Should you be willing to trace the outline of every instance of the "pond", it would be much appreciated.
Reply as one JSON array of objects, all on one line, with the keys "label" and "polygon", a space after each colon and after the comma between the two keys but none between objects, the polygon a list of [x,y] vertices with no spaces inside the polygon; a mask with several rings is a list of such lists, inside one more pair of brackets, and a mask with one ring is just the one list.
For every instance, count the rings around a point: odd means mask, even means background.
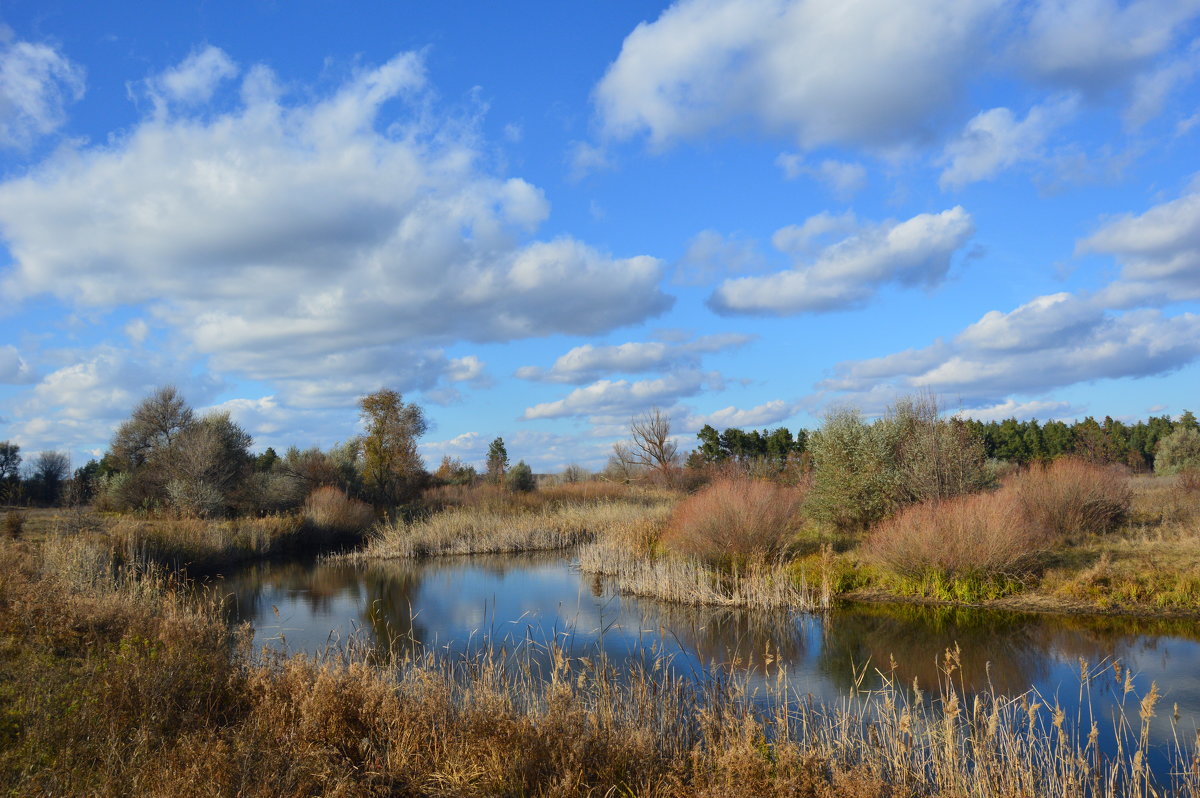
[{"label": "pond", "polygon": [[[425,645],[458,656],[490,645],[510,649],[531,643],[538,648],[553,640],[576,656],[603,654],[615,664],[667,656],[675,673],[700,680],[717,671],[738,670],[754,685],[776,680],[783,668],[793,691],[832,703],[853,689],[856,673],[866,672],[865,688],[878,683],[877,671],[892,671],[902,683],[937,689],[944,652],[956,646],[961,650],[961,668],[954,675],[954,683],[968,693],[990,688],[1012,696],[1033,688],[1048,702],[1060,701],[1068,717],[1089,725],[1092,716],[1106,729],[1123,701],[1136,721],[1138,700],[1155,682],[1163,698],[1150,728],[1153,742],[1194,741],[1200,716],[1200,622],[1057,615],[909,605],[844,605],[824,614],[750,611],[689,607],[619,595],[606,580],[580,573],[568,553],[437,558],[424,561],[387,561],[364,565],[335,562],[263,564],[225,577],[217,586],[227,596],[232,618],[253,623],[256,644],[294,652],[314,652],[357,636],[377,646]],[[1089,682],[1087,700],[1080,702],[1080,663],[1104,673]],[[1134,673],[1134,693],[1124,696],[1124,669]],[[1166,766],[1165,758],[1155,762],[1157,771]]]}]

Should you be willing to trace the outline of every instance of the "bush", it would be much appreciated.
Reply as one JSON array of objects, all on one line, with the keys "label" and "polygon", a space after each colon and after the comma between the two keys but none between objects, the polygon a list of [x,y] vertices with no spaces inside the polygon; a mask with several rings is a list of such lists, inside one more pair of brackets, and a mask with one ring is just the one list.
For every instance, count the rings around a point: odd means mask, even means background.
[{"label": "bush", "polygon": [[3,526],[3,533],[6,537],[14,539],[19,538],[24,529],[25,517],[23,513],[15,510],[11,510],[6,513]]},{"label": "bush", "polygon": [[522,460],[510,469],[505,477],[506,483],[509,489],[515,492],[530,492],[535,490],[537,486],[533,473],[530,467]]},{"label": "bush", "polygon": [[892,512],[897,503],[901,485],[896,459],[895,426],[883,423],[867,424],[856,411],[840,410],[827,416],[822,427],[811,435],[809,446],[814,466],[812,488],[808,495],[807,511],[812,517],[847,531],[865,529]]},{"label": "bush", "polygon": [[730,564],[771,557],[779,554],[799,527],[801,506],[804,496],[801,491],[760,480],[718,480],[678,504],[662,540],[669,549],[717,564]]},{"label": "bush", "polygon": [[1161,475],[1171,475],[1191,471],[1200,471],[1200,431],[1187,427],[1179,427],[1160,441],[1157,448],[1154,464],[1155,472]]},{"label": "bush", "polygon": [[305,517],[310,523],[319,528],[337,534],[360,534],[369,528],[375,521],[374,511],[366,503],[349,497],[337,487],[325,486],[316,489],[306,498],[304,511]]},{"label": "bush", "polygon": [[1020,513],[1038,530],[1055,541],[1070,536],[1111,531],[1127,516],[1132,498],[1127,471],[1118,466],[1103,466],[1072,458],[1059,458],[1048,464],[1034,465],[1008,479],[1002,488],[1018,498]]},{"label": "bush", "polygon": [[869,537],[866,548],[869,555],[899,574],[910,577],[921,577],[932,572],[958,577],[985,574],[1017,575],[1028,570],[1035,554],[1047,547],[1049,540],[1041,529],[1029,523],[1022,513],[1018,497],[1013,491],[999,491],[910,506],[878,526]]}]

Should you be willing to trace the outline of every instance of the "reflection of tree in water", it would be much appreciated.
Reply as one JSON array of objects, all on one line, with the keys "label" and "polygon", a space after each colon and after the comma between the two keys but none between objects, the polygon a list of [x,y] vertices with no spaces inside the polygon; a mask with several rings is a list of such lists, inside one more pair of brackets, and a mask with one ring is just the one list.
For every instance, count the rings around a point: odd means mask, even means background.
[{"label": "reflection of tree in water", "polygon": [[724,608],[688,606],[655,601],[640,601],[636,609],[641,612],[641,628],[660,632],[665,641],[673,641],[689,655],[696,658],[701,664],[726,669],[748,669],[763,673],[774,673],[781,667],[786,667],[804,655],[804,641],[794,614],[787,612],[767,612]]},{"label": "reflection of tree in water", "polygon": [[969,691],[987,690],[989,684],[1002,693],[1020,693],[1048,672],[1046,653],[1039,640],[1039,617],[1026,614],[975,610],[969,608],[903,605],[864,605],[845,608],[832,613],[827,624],[819,667],[833,682],[848,690],[853,686],[854,668],[887,671],[893,658],[897,666],[896,678],[909,685],[915,677],[924,690],[935,689],[940,682],[939,668],[944,651],[957,643],[961,649],[961,670],[955,674],[955,684],[964,684]]},{"label": "reflection of tree in water", "polygon": [[370,565],[357,573],[366,591],[366,601],[363,611],[363,618],[373,635],[380,653],[391,652],[402,654],[428,638],[428,632],[418,621],[412,602],[420,587],[423,567],[417,562],[394,560]]},{"label": "reflection of tree in water", "polygon": [[1127,660],[1136,646],[1153,645],[1146,636],[1160,634],[1200,639],[1200,626],[1194,622],[1149,622],[1137,619],[1039,614],[955,607],[896,604],[897,605],[854,605],[832,613],[826,628],[820,668],[837,683],[848,689],[852,683],[852,666],[887,671],[892,658],[898,665],[896,677],[909,684],[915,676],[925,690],[938,685],[943,652],[957,644],[961,649],[961,671],[955,674],[955,684],[964,684],[969,692],[994,688],[1000,693],[1017,694],[1046,679],[1054,663],[1074,664],[1083,659],[1092,669],[1108,660]]},{"label": "reflection of tree in water", "polygon": [[[321,564],[293,561],[280,563],[261,563],[245,567],[209,583],[206,589],[214,590],[222,597],[227,619],[234,622],[268,615],[267,598],[263,595],[267,590],[286,596],[289,602],[305,604],[315,615],[330,612],[333,600],[343,596],[355,599],[361,595],[361,586],[355,566],[339,564]],[[274,599],[277,604],[282,600]]]}]

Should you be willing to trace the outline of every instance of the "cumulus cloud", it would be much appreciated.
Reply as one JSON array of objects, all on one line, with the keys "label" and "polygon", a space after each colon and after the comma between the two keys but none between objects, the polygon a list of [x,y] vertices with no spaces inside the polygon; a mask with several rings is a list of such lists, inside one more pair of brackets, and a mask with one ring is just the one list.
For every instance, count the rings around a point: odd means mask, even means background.
[{"label": "cumulus cloud", "polygon": [[842,214],[834,214],[824,211],[810,217],[799,225],[789,225],[779,229],[772,235],[772,245],[781,252],[794,255],[806,254],[812,250],[813,245],[833,235],[847,235],[859,230],[859,223],[853,211],[847,211]]},{"label": "cumulus cloud", "polygon": [[720,314],[787,315],[809,312],[826,312],[863,305],[883,284],[894,283],[906,286],[937,284],[944,278],[954,254],[964,246],[974,232],[972,217],[960,206],[937,214],[921,214],[902,222],[889,222],[865,228],[845,239],[822,250],[811,264],[768,275],[744,277],[724,281],[709,299],[710,307]]},{"label": "cumulus cloud", "polygon": [[1082,409],[1065,401],[1043,400],[1034,400],[1019,402],[1011,398],[999,403],[976,407],[969,410],[962,410],[954,415],[987,422],[1015,418],[1019,420],[1035,419],[1046,420],[1064,420],[1070,418],[1076,418],[1083,414]]},{"label": "cumulus cloud", "polygon": [[91,350],[57,355],[65,363],[45,374],[13,408],[9,426],[13,440],[22,445],[34,442],[41,448],[75,450],[106,445],[117,424],[128,417],[134,406],[157,387],[168,383],[176,385],[193,405],[203,405],[211,401],[223,386],[222,381],[210,374],[193,372],[189,365],[170,355],[101,346]]},{"label": "cumulus cloud", "polygon": [[1042,0],[1035,4],[1022,40],[1017,46],[1018,57],[1027,70],[1039,78],[1057,85],[1096,95],[1128,82],[1171,47],[1185,26],[1200,14],[1200,3],[1195,0],[1134,0],[1122,4],[1114,0]]},{"label": "cumulus cloud", "polygon": [[212,86],[234,68],[227,57],[210,47],[150,83],[177,99],[108,143],[65,150],[29,174],[0,184],[0,228],[15,261],[4,288],[19,298],[46,292],[87,307],[148,303],[159,322],[175,327],[214,368],[265,380],[330,375],[329,385],[285,386],[300,403],[343,395],[384,365],[405,369],[409,358],[456,340],[501,341],[555,334],[592,335],[644,320],[666,310],[673,301],[658,288],[663,263],[649,256],[616,258],[569,236],[528,241],[550,210],[541,190],[522,180],[488,175],[475,132],[428,111],[426,78],[420,56],[405,53],[377,68],[359,72],[328,96],[288,101],[270,70],[258,65],[240,74],[241,105],[225,113],[205,113]]},{"label": "cumulus cloud", "polygon": [[1116,306],[1127,307],[1143,303],[1176,301],[1200,298],[1200,192],[1195,192],[1153,207],[1139,215],[1126,214],[1110,220],[1094,233],[1077,244],[1077,253],[1099,253],[1113,255],[1121,266],[1121,279],[1103,291],[1103,301]]},{"label": "cumulus cloud", "polygon": [[973,403],[1001,402],[1013,394],[1039,393],[1056,388],[1108,378],[1133,378],[1168,373],[1200,358],[1200,316],[1186,313],[1170,317],[1153,308],[1117,313],[1104,311],[1096,298],[1085,299],[1066,294],[1038,297],[1008,313],[990,312],[950,341],[939,341],[924,349],[910,350],[883,357],[837,364],[834,375],[818,384],[821,390],[844,393],[852,400],[876,398],[881,392],[900,393],[927,390]]},{"label": "cumulus cloud", "polygon": [[705,414],[694,414],[687,416],[679,426],[680,432],[694,432],[709,424],[719,430],[730,428],[752,428],[775,424],[795,414],[799,410],[798,403],[775,399],[751,408],[744,409],[730,406]]},{"label": "cumulus cloud", "polygon": [[762,264],[763,260],[753,242],[723,235],[715,230],[704,230],[692,238],[683,256],[676,265],[674,278],[677,283],[688,285],[699,285],[710,284],[714,279],[735,273],[742,273],[756,269]]},{"label": "cumulus cloud", "polygon": [[18,350],[12,345],[0,346],[0,384],[26,384],[35,380],[35,374],[33,369],[21,356]]},{"label": "cumulus cloud", "polygon": [[238,75],[238,68],[225,52],[211,45],[194,53],[178,65],[146,81],[146,90],[160,113],[164,111],[167,104],[173,102],[194,105],[207,103],[220,83]]},{"label": "cumulus cloud", "polygon": [[669,374],[659,378],[636,381],[602,379],[574,390],[560,400],[538,404],[525,409],[522,418],[526,420],[558,418],[576,416],[614,416],[627,415],[656,406],[670,405],[680,398],[695,395],[704,390],[720,390],[725,383],[718,373],[693,370]]},{"label": "cumulus cloud", "polygon": [[840,199],[846,200],[852,197],[865,186],[867,175],[866,169],[861,163],[841,161],[834,159],[823,159],[819,163],[809,164],[799,154],[786,152],[777,157],[776,164],[783,172],[787,179],[792,180],[804,176],[813,177],[826,185]]},{"label": "cumulus cloud", "polygon": [[588,344],[573,348],[558,358],[549,370],[531,366],[520,367],[515,374],[520,378],[547,382],[579,384],[596,380],[605,374],[618,373],[636,373],[664,369],[693,368],[698,365],[701,356],[741,346],[753,340],[754,336],[734,333],[703,336],[684,342],[629,342],[617,345],[596,345]]},{"label": "cumulus cloud", "polygon": [[[1094,100],[1131,98],[1126,120],[1134,128],[1159,112],[1165,95],[1195,74],[1194,59],[1175,57],[1200,11],[1198,0],[920,0],[902,3],[874,0],[677,0],[654,21],[641,23],[626,38],[619,53],[593,91],[603,136],[620,139],[646,135],[653,148],[715,134],[746,131],[787,137],[804,151],[827,145],[863,147],[877,154],[899,153],[938,141],[949,126],[960,124],[971,84],[992,75],[1030,79],[1037,84],[1081,93]],[[1039,134],[995,109],[966,132],[978,140],[996,136],[1001,140],[962,143],[962,178],[992,162],[1012,158],[1013,136],[1020,140]],[[860,165],[832,160],[809,165],[800,155],[784,153],[777,162],[789,178],[807,174],[824,180],[843,196],[851,196],[864,179]]]},{"label": "cumulus cloud", "polygon": [[51,46],[25,41],[4,41],[5,29],[0,25],[0,147],[26,148],[36,139],[59,128],[66,121],[66,106],[84,96],[84,71]]},{"label": "cumulus cloud", "polygon": [[940,161],[946,165],[939,178],[941,188],[959,188],[970,183],[990,179],[1003,170],[1023,162],[1038,160],[1043,157],[1043,147],[1048,136],[1072,116],[1075,108],[1074,100],[1069,98],[1037,106],[1029,110],[1024,120],[1018,121],[1009,108],[996,108],[982,112],[969,121],[961,134],[947,145]]},{"label": "cumulus cloud", "polygon": [[594,91],[605,134],[623,138],[645,132],[656,146],[747,123],[788,136],[804,149],[835,142],[887,147],[928,138],[938,117],[960,97],[969,62],[987,48],[988,32],[1004,4],[995,0],[920,0],[904,3],[870,0],[833,3],[825,0],[679,0],[654,21],[640,24],[625,40],[620,53]]}]

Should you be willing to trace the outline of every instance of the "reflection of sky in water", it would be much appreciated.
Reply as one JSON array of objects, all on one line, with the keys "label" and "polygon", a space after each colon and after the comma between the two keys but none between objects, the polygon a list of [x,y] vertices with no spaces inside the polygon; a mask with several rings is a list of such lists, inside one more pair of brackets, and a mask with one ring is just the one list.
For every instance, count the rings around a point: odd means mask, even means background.
[{"label": "reflection of sky in water", "polygon": [[[962,669],[954,679],[970,691],[992,687],[1012,695],[1033,687],[1047,700],[1059,699],[1070,718],[1090,719],[1079,704],[1080,657],[1094,668],[1115,659],[1134,671],[1136,691],[1126,699],[1129,718],[1137,724],[1137,700],[1155,681],[1163,696],[1151,727],[1155,740],[1171,739],[1173,705],[1178,703],[1180,740],[1194,740],[1200,703],[1200,623],[1071,617],[914,606],[855,606],[842,608],[825,617],[683,607],[615,595],[605,581],[574,571],[568,558],[544,554],[441,559],[419,563],[396,561],[360,567],[337,564],[268,564],[229,576],[220,588],[231,596],[231,615],[254,623],[256,644],[279,647],[281,635],[289,651],[314,652],[357,633],[392,646],[414,640],[458,655],[490,643],[508,650],[528,639],[540,645],[556,639],[577,657],[602,651],[613,664],[665,654],[678,674],[701,677],[714,665],[742,669],[758,687],[784,666],[793,691],[834,701],[849,691],[854,668],[887,671],[894,656],[898,680],[907,685],[915,678],[927,690],[937,685],[941,653],[958,642],[962,649]],[[1091,705],[1102,730],[1109,728],[1123,691],[1110,667],[1090,684]]]}]

